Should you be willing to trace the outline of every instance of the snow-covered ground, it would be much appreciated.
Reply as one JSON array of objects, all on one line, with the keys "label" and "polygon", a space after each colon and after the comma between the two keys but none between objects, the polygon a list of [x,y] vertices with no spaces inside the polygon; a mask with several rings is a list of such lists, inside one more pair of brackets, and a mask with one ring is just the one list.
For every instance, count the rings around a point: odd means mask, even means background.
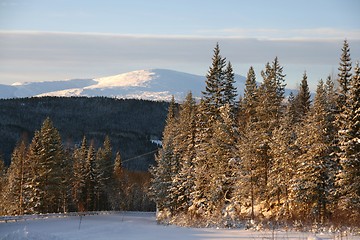
[{"label": "snow-covered ground", "polygon": [[[16,222],[0,223],[0,240],[18,240],[22,239],[35,240],[66,240],[78,239],[93,240],[104,239],[108,240],[115,239],[119,240],[123,239],[136,240],[202,240],[209,239],[207,240],[256,239],[335,239],[336,234],[320,234],[316,235],[311,233],[276,231],[275,232],[267,231],[235,230],[224,229],[198,228],[188,228],[182,227],[157,225],[154,213],[143,213],[126,212],[122,213],[114,213],[106,215],[83,216],[80,224],[80,216],[21,221]],[[360,239],[360,237],[348,236],[341,239]]]}]

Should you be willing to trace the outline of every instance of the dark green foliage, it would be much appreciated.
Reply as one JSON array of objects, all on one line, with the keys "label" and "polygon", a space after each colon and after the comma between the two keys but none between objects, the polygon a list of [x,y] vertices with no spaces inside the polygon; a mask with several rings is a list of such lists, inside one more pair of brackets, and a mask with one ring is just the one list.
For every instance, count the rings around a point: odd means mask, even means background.
[{"label": "dark green foliage", "polygon": [[[150,139],[161,139],[162,132],[164,127],[168,103],[139,100],[126,100],[98,97],[94,98],[74,97],[70,98],[54,97],[45,97],[41,98],[33,98],[0,100],[0,142],[1,151],[3,152],[6,165],[9,166],[11,153],[17,142],[20,137],[25,134],[31,139],[34,132],[44,120],[45,118],[50,117],[61,134],[65,145],[72,146],[81,142],[84,135],[89,139],[94,139],[95,146],[100,146],[105,136],[108,135],[112,140],[113,149],[112,150],[114,155],[116,151],[121,151],[122,158],[127,159],[153,151],[157,149],[157,145],[150,142]],[[154,164],[154,156],[151,154],[140,157],[135,161],[125,162],[123,167],[134,170],[147,170],[150,164]]]}]

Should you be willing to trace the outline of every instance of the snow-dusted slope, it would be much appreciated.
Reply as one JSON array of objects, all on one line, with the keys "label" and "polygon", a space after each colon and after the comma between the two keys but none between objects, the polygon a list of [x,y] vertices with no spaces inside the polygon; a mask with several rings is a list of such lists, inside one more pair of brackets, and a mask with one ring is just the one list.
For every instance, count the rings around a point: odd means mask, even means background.
[{"label": "snow-dusted slope", "polygon": [[[205,88],[205,76],[201,76],[172,70],[162,69],[151,69],[149,70],[140,70],[112,76],[94,79],[85,79],[81,80],[77,79],[52,82],[37,82],[21,84],[13,84],[9,91],[3,90],[0,84],[0,98],[40,96],[86,96],[90,97],[95,96],[101,96],[123,98],[134,98],[154,100],[170,100],[173,94],[178,101],[183,100],[187,93],[191,90],[195,97],[201,98],[201,93]],[[237,84],[236,85],[240,93],[243,93],[245,78],[239,75],[236,75]]]}]

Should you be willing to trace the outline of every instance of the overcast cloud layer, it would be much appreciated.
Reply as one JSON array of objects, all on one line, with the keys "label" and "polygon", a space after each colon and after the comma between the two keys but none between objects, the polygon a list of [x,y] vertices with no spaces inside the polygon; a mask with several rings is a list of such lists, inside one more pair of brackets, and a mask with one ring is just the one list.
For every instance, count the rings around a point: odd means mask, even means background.
[{"label": "overcast cloud layer", "polygon": [[[336,75],[343,39],[256,39],[233,37],[154,36],[70,33],[0,32],[0,84],[11,84],[15,82],[40,81],[80,78],[92,78],[113,75],[139,69],[160,68],[166,68],[201,75],[205,75],[211,63],[212,51],[216,43],[219,42],[223,56],[231,61],[237,74],[245,75],[250,66],[254,66],[258,74],[258,80],[261,81],[259,74],[265,64],[278,56],[286,74],[289,87],[295,87],[302,77],[303,71],[307,71],[310,84],[313,89],[320,78],[325,78],[330,74]],[[360,40],[348,39],[351,50],[351,55],[353,62],[360,59]]]}]

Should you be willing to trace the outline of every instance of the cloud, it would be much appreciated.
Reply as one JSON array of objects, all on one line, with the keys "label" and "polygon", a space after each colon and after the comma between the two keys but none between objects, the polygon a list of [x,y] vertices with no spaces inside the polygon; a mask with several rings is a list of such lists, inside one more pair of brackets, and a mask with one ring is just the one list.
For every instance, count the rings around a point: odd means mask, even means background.
[{"label": "cloud", "polygon": [[224,37],[237,38],[253,38],[271,40],[317,40],[321,41],[328,40],[342,40],[346,38],[356,40],[360,40],[360,29],[350,29],[322,28],[300,29],[262,29],[230,28],[226,28],[224,29],[216,29],[200,31],[197,33],[205,35],[215,35]]},{"label": "cloud", "polygon": [[[273,60],[275,56],[279,57],[280,63],[292,71],[287,73],[289,77],[299,79],[305,69],[311,74],[311,68],[318,69],[330,69],[322,74],[324,78],[337,66],[343,39],[274,39],[200,36],[132,35],[101,34],[89,33],[25,32],[0,32],[0,83],[10,84],[14,82],[56,80],[70,78],[89,78],[106,76],[139,69],[156,68],[166,68],[203,75],[206,73],[211,63],[212,49],[218,41],[223,55],[234,64],[237,73],[245,75],[250,65],[258,66],[258,71],[269,61]],[[349,40],[353,60],[359,59],[360,47],[360,40]]]}]

